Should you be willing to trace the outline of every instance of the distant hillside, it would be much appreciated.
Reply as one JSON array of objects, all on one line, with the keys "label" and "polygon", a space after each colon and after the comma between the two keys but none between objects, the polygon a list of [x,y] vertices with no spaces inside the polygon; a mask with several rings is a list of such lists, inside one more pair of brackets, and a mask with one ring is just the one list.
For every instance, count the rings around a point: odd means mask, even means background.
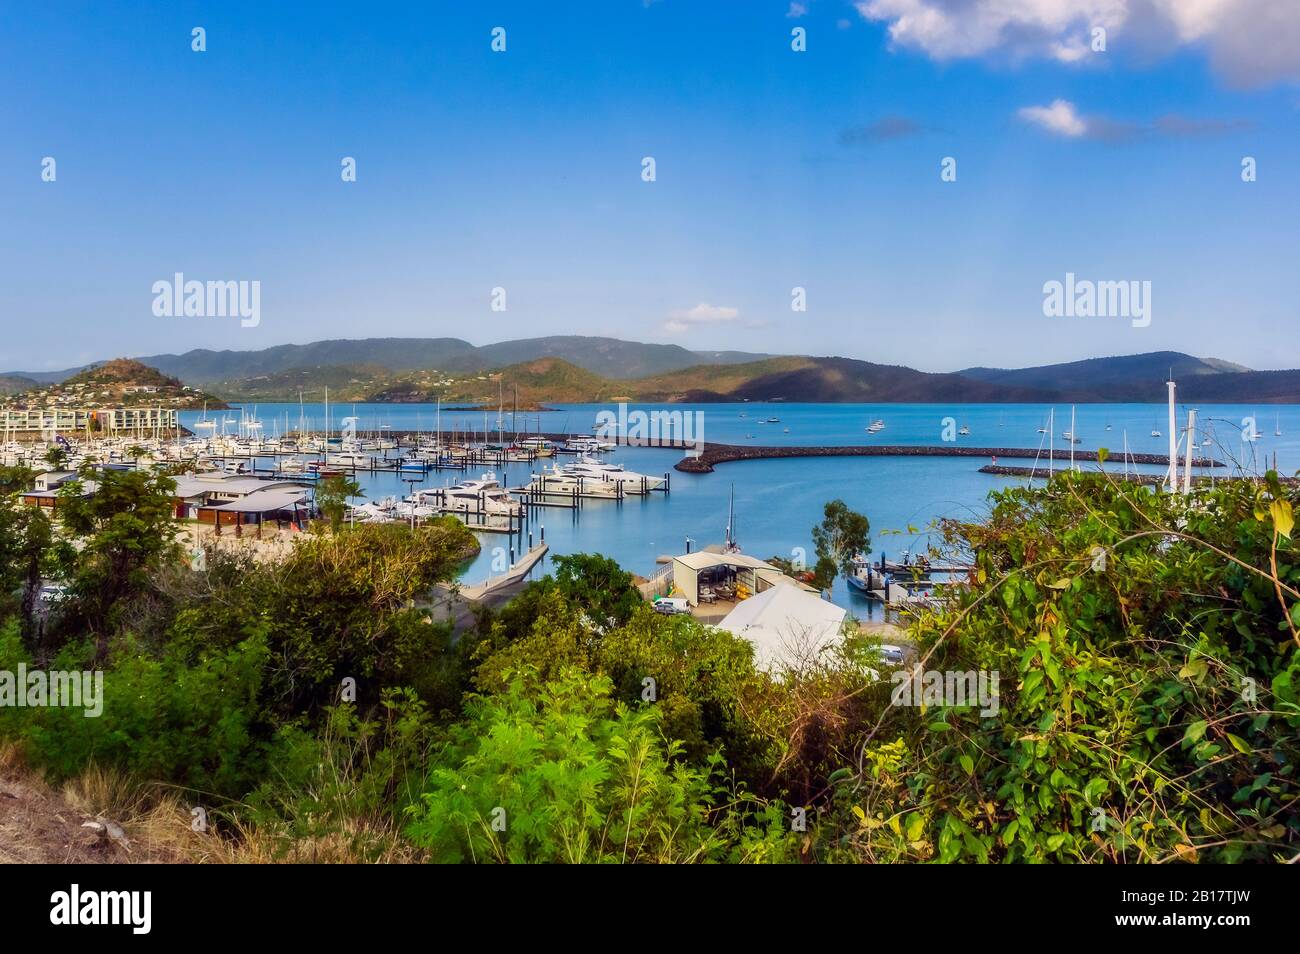
[{"label": "distant hillside", "polygon": [[1049,391],[1057,395],[1057,400],[1085,402],[1100,400],[1119,402],[1140,402],[1158,400],[1162,383],[1168,380],[1171,372],[1183,393],[1206,377],[1233,379],[1240,375],[1247,376],[1229,385],[1230,389],[1250,384],[1253,372],[1246,368],[1216,359],[1203,359],[1177,352],[1164,351],[1128,356],[1109,357],[1020,369],[969,368],[958,372],[962,376],[993,384]]},{"label": "distant hillside", "polygon": [[220,401],[203,392],[138,361],[119,358],[91,366],[58,383],[42,385],[31,381],[32,386],[8,398],[5,403],[17,407],[75,406],[80,407],[159,407],[183,409],[224,406]]},{"label": "distant hillside", "polygon": [[1300,403],[1300,370],[1281,371],[1253,371],[1242,373],[1199,377],[1179,382],[1179,399],[1184,402],[1264,404]]},{"label": "distant hillside", "polygon": [[[978,367],[942,374],[842,357],[775,356],[734,352],[696,352],[674,345],[636,343],[601,337],[553,336],[502,342],[479,347],[457,338],[381,338],[324,341],[249,351],[198,350],[143,359],[144,364],[230,400],[245,402],[296,400],[300,391],[307,400],[320,400],[328,386],[332,400],[414,402],[437,399],[494,406],[500,400],[497,374],[518,378],[521,407],[551,402],[606,400],[609,395],[659,401],[784,400],[788,401],[933,403],[986,402],[1161,402],[1169,373],[1180,383],[1180,400],[1234,403],[1300,403],[1300,371],[1254,371],[1230,362],[1169,351],[1101,358],[1020,369]],[[66,378],[73,373],[15,372],[7,377],[19,384]]]},{"label": "distant hillside", "polygon": [[882,365],[853,359],[833,358],[777,358],[753,363],[723,367],[705,366],[634,382],[643,400],[692,401],[782,400],[796,402],[882,402],[905,403],[946,402],[1034,402],[1048,400],[1048,391],[976,381],[953,374],[932,374],[900,366]]},{"label": "distant hillside", "polygon": [[[558,358],[548,357],[504,368],[499,375],[501,385],[495,398],[491,392],[494,386],[488,385],[487,403],[502,399],[507,407],[517,404],[521,408],[533,409],[546,403],[591,403],[607,401],[621,393],[619,383],[592,373]],[[480,387],[467,390],[450,390],[444,401],[473,401],[476,394],[481,395],[484,389]]]},{"label": "distant hillside", "polygon": [[207,387],[213,393],[229,401],[240,403],[296,401],[301,391],[305,401],[320,401],[327,387],[332,401],[366,401],[375,392],[402,381],[409,372],[392,372],[380,367],[324,365],[307,368],[298,368],[239,378],[211,382]]},{"label": "distant hillside", "polygon": [[28,376],[12,374],[2,374],[0,378],[0,395],[10,395],[25,391],[37,386],[39,382]]},{"label": "distant hillside", "polygon": [[[254,351],[217,351],[198,349],[179,354],[163,354],[140,357],[141,362],[192,384],[205,385],[271,376],[300,369],[356,367],[389,371],[438,370],[458,374],[485,371],[550,356],[605,377],[626,378],[662,373],[708,362],[726,364],[752,360],[766,356],[736,352],[693,352],[676,345],[648,344],[601,337],[555,336],[501,342],[478,347],[458,338],[378,338],[329,340],[300,345],[282,345]],[[58,381],[74,372],[22,373],[37,380]]]},{"label": "distant hillside", "polygon": [[676,345],[636,343],[609,338],[578,336],[552,336],[548,337],[505,342],[479,348],[478,353],[486,362],[482,367],[500,367],[522,363],[543,357],[553,357],[602,377],[627,379],[659,374],[702,364],[733,364],[752,361],[768,356],[741,352],[693,352]]}]

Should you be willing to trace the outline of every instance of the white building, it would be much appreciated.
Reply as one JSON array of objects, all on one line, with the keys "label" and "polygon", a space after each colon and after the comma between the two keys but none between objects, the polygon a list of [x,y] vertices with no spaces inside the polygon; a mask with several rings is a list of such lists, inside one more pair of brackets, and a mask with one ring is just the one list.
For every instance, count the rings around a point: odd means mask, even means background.
[{"label": "white building", "polygon": [[756,664],[763,669],[799,668],[840,643],[847,611],[797,585],[777,585],[740,603],[719,623],[719,627],[747,640],[754,646]]}]

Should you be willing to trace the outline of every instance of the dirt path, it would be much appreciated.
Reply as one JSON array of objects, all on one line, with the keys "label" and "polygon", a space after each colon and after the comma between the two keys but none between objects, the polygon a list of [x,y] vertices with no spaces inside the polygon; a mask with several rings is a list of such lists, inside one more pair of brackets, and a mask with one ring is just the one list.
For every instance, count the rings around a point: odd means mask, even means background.
[{"label": "dirt path", "polygon": [[[185,860],[177,845],[153,845],[146,833],[152,826],[127,824],[121,827],[111,820],[83,810],[64,793],[50,787],[36,773],[25,767],[9,753],[0,753],[0,864],[50,863],[98,864],[111,863],[178,863]],[[84,827],[87,822],[97,827]]]},{"label": "dirt path", "polygon": [[127,849],[81,825],[92,818],[73,808],[62,794],[51,789],[26,769],[0,768],[0,863],[107,863],[128,861]]}]

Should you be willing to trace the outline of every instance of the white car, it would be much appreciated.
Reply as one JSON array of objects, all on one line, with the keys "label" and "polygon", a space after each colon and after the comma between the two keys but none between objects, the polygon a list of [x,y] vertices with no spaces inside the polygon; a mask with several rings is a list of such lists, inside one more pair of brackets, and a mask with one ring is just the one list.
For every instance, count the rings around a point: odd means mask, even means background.
[{"label": "white car", "polygon": [[688,601],[684,598],[660,598],[654,601],[653,607],[656,612],[668,615],[675,615],[686,614],[690,612]]},{"label": "white car", "polygon": [[897,645],[883,644],[879,647],[884,661],[893,664],[900,664],[904,662],[905,656],[905,650]]}]

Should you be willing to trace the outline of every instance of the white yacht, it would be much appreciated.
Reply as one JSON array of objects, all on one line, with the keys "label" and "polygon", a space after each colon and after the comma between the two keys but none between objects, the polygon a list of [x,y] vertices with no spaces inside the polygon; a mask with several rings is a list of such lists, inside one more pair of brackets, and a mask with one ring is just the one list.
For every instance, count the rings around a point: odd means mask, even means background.
[{"label": "white yacht", "polygon": [[876,434],[885,428],[885,422],[881,419],[874,419],[866,429],[867,433]]},{"label": "white yacht", "polygon": [[522,510],[522,504],[498,483],[495,472],[489,472],[474,480],[467,480],[449,487],[420,489],[406,498],[407,502],[432,507],[439,512],[462,513],[484,513],[496,515],[519,515]]},{"label": "white yacht", "polygon": [[613,498],[617,496],[622,485],[614,481],[596,479],[571,473],[557,463],[540,473],[535,472],[530,475],[529,490],[534,493],[552,495],[567,495],[578,493],[588,496]]},{"label": "white yacht", "polygon": [[585,478],[587,482],[609,482],[622,484],[625,493],[638,493],[657,489],[664,484],[664,478],[650,476],[626,470],[620,465],[605,463],[585,456],[564,467],[564,472],[574,477]]},{"label": "white yacht", "polygon": [[331,452],[326,455],[326,460],[328,465],[347,467],[357,469],[370,469],[375,463],[374,458],[369,454],[357,452],[345,451],[341,452]]},{"label": "white yacht", "polygon": [[593,436],[583,435],[577,435],[569,438],[564,442],[563,449],[569,452],[583,454],[592,454],[614,450],[616,445],[610,442],[601,440]]}]

